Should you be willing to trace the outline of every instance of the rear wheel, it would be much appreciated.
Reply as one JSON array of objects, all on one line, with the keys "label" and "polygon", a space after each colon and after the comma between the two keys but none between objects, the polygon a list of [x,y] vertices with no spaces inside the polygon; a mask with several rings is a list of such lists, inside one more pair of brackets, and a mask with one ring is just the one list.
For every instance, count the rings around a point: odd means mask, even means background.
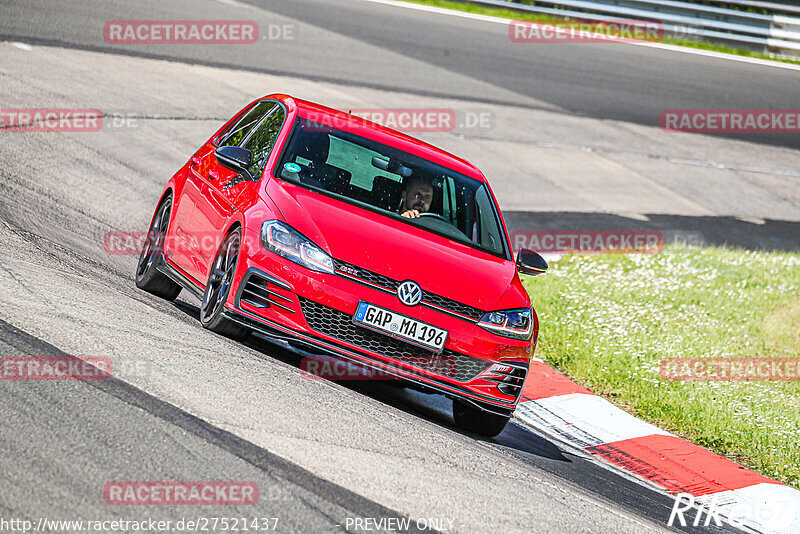
[{"label": "rear wheel", "polygon": [[456,425],[463,430],[475,434],[485,437],[494,437],[501,433],[510,419],[506,417],[487,412],[467,402],[455,399],[453,401],[453,415]]},{"label": "rear wheel", "polygon": [[204,294],[200,312],[201,325],[206,328],[216,333],[240,340],[248,336],[250,332],[247,328],[232,322],[223,316],[224,304],[228,298],[232,288],[241,240],[241,232],[237,228],[226,237],[212,265]]},{"label": "rear wheel", "polygon": [[137,265],[135,281],[137,287],[167,300],[174,300],[181,291],[182,287],[156,269],[163,261],[163,250],[168,228],[172,202],[171,196],[167,196],[157,209],[150,228]]}]

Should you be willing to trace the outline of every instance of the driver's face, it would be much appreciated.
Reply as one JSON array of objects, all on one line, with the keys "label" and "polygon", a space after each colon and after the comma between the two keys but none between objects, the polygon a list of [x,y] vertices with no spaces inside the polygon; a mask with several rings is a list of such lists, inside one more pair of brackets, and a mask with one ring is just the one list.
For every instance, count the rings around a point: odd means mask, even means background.
[{"label": "driver's face", "polygon": [[433,189],[430,183],[415,182],[409,186],[405,193],[404,199],[405,203],[405,209],[410,210],[416,210],[421,213],[429,211],[433,196]]}]

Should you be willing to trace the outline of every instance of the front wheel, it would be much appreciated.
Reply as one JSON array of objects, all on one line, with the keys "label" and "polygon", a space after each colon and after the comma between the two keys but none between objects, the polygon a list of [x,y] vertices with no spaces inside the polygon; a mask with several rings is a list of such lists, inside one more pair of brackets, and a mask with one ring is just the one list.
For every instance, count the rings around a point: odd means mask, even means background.
[{"label": "front wheel", "polygon": [[485,437],[494,437],[501,433],[510,419],[506,417],[487,412],[465,401],[453,399],[453,415],[456,425],[463,430],[475,434]]},{"label": "front wheel", "polygon": [[167,196],[158,207],[139,258],[135,275],[135,282],[137,287],[167,300],[174,300],[181,291],[182,287],[156,269],[163,261],[163,251],[168,228],[172,204],[171,196]]},{"label": "front wheel", "polygon": [[242,340],[249,335],[249,329],[235,323],[224,317],[223,312],[225,303],[228,299],[233,283],[238,257],[241,240],[241,232],[237,229],[226,237],[212,265],[206,286],[200,311],[200,319],[202,326],[216,333],[230,337],[238,340]]}]

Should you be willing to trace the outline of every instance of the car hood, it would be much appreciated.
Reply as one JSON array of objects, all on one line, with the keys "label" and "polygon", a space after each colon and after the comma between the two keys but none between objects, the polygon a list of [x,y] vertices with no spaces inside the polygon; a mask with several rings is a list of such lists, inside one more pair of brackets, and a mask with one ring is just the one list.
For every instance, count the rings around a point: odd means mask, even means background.
[{"label": "car hood", "polygon": [[335,258],[400,281],[409,279],[419,283],[423,289],[483,310],[495,310],[526,306],[529,301],[517,275],[514,263],[429,232],[406,223],[389,218],[286,182],[271,179],[267,187],[267,193],[282,213],[287,223],[320,246]]}]

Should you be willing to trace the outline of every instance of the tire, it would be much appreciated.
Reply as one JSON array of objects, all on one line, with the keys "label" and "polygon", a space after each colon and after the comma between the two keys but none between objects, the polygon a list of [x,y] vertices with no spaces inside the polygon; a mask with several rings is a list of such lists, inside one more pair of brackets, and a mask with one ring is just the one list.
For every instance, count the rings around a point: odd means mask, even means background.
[{"label": "tire", "polygon": [[457,426],[462,430],[485,437],[494,437],[502,432],[510,418],[485,411],[467,402],[455,399],[453,401],[453,417]]},{"label": "tire", "polygon": [[170,301],[174,300],[181,291],[182,287],[165,275],[157,270],[158,266],[164,263],[163,249],[168,227],[172,203],[172,199],[169,195],[162,202],[157,209],[137,264],[135,276],[135,283],[138,288]]},{"label": "tire", "polygon": [[200,320],[203,327],[214,332],[240,341],[245,339],[250,333],[249,329],[235,323],[224,317],[224,304],[227,300],[232,288],[241,240],[241,229],[236,229],[226,237],[211,267],[200,310]]}]

